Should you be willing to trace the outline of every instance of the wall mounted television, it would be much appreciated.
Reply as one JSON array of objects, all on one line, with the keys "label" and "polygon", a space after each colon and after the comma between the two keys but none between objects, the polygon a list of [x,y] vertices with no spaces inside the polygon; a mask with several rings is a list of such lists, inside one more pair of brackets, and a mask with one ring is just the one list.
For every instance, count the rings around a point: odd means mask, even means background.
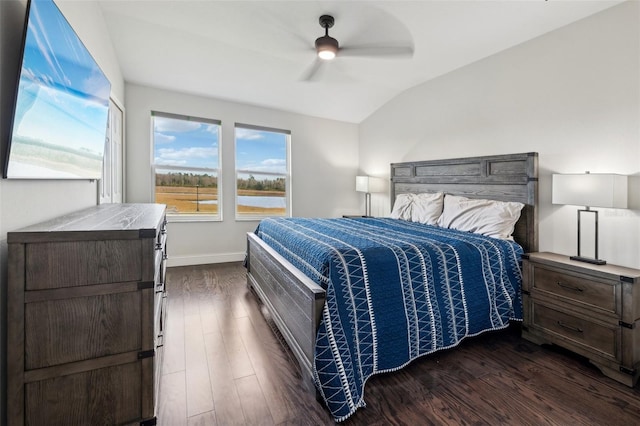
[{"label": "wall mounted television", "polygon": [[3,171],[3,178],[32,179],[101,179],[109,106],[110,82],[56,5],[52,0],[29,0],[23,38],[21,67],[15,96],[14,109]]}]

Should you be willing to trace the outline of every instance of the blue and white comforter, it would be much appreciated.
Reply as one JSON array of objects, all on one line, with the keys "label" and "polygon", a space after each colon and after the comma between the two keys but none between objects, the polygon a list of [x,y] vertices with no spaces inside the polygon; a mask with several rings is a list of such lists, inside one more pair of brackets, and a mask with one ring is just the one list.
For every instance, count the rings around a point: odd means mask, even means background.
[{"label": "blue and white comforter", "polygon": [[365,404],[363,397],[365,381],[374,374],[399,369],[420,356],[457,345],[465,337],[508,326],[510,319],[521,319],[522,312],[520,295],[521,275],[519,264],[522,248],[515,243],[474,234],[398,220],[382,218],[340,219],[275,218],[263,220],[256,231],[260,237],[304,273],[326,289],[326,300],[316,341],[314,373],[317,386],[336,421],[344,420]]}]

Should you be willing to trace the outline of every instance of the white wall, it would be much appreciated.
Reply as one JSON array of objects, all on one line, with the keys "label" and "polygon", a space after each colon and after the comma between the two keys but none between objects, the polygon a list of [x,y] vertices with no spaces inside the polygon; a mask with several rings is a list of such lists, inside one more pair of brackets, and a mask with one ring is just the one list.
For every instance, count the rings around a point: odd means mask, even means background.
[{"label": "white wall", "polygon": [[236,221],[234,211],[235,160],[234,155],[234,126],[235,122],[291,130],[292,200],[293,216],[318,217],[334,217],[344,214],[361,213],[361,203],[355,191],[355,178],[358,167],[358,129],[357,125],[209,98],[157,89],[133,84],[126,84],[127,108],[126,136],[127,140],[127,202],[153,202],[153,181],[150,164],[152,156],[151,127],[150,111],[159,111],[222,120],[222,171],[221,175],[222,189],[223,222],[170,223],[168,227],[169,266],[215,262],[243,260],[246,245],[245,233],[256,229],[258,221]]},{"label": "white wall", "polygon": [[[4,322],[6,314],[6,265],[7,257],[6,236],[7,232],[45,220],[72,211],[96,204],[96,183],[87,181],[52,181],[0,180],[0,353],[0,423],[4,420],[6,399],[4,394],[6,373],[4,357],[5,352],[6,330]],[[26,0],[0,0],[0,163],[3,168],[13,102],[19,70],[21,41],[26,13]],[[112,83],[112,92],[119,100],[124,100],[124,81],[99,8],[95,2],[84,2],[56,0],[57,4]]]},{"label": "white wall", "polygon": [[[535,151],[539,153],[540,250],[569,254],[576,253],[576,207],[551,205],[551,173],[610,172],[640,176],[640,3],[627,2],[620,5],[415,87],[396,97],[360,124],[360,168],[367,173],[388,178],[390,162]],[[640,192],[637,178],[632,179],[630,193],[632,210],[600,210],[600,257],[610,262],[640,268]],[[378,195],[374,197],[375,214],[389,214],[388,195]]]}]

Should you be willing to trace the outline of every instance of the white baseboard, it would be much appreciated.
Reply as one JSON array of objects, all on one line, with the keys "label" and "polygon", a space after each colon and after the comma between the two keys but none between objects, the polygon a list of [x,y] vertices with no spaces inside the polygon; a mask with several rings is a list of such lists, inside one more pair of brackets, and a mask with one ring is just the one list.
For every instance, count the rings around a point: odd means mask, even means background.
[{"label": "white baseboard", "polygon": [[223,263],[243,261],[245,257],[245,252],[239,253],[230,253],[206,255],[184,256],[170,256],[167,260],[167,267],[186,266],[199,265],[204,264]]}]

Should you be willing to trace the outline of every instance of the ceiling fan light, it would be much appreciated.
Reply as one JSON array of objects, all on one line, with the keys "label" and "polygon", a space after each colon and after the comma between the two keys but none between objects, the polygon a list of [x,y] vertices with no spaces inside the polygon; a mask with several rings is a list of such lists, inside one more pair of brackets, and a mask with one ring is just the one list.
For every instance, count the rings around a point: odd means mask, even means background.
[{"label": "ceiling fan light", "polygon": [[338,41],[330,36],[325,35],[316,39],[315,45],[319,59],[328,60],[334,59],[338,51]]},{"label": "ceiling fan light", "polygon": [[318,57],[321,59],[326,60],[330,60],[334,59],[336,55],[334,51],[328,49],[326,50],[319,50],[318,53]]}]

